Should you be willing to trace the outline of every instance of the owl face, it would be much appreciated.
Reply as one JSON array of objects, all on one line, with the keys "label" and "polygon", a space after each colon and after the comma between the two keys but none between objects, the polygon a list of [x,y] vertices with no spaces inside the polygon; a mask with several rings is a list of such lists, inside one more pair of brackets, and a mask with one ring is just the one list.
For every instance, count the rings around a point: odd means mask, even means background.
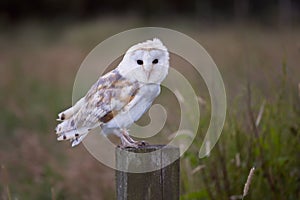
[{"label": "owl face", "polygon": [[123,76],[133,81],[138,81],[144,83],[151,83],[160,84],[165,78],[168,73],[169,63],[169,54],[166,47],[162,44],[160,40],[156,39],[152,39],[154,40],[149,40],[143,43],[138,44],[130,48],[126,53],[123,59],[118,68],[122,76]]}]

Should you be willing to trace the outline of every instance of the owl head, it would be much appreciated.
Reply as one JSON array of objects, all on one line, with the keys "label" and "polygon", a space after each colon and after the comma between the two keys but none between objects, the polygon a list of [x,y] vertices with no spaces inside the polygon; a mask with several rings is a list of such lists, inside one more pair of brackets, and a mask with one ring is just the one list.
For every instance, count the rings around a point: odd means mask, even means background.
[{"label": "owl head", "polygon": [[137,44],[128,49],[117,69],[118,69],[121,75],[133,81],[138,81],[144,83],[151,83],[160,84],[164,80],[168,73],[169,65],[169,54],[167,49],[159,39],[154,38],[153,40],[148,40],[142,43]]}]

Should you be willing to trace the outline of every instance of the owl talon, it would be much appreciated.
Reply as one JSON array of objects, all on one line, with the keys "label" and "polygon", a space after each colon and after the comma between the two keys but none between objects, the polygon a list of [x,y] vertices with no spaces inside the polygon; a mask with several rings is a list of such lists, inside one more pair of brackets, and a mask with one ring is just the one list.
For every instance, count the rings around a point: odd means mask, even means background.
[{"label": "owl talon", "polygon": [[144,141],[140,141],[136,143],[138,144],[137,145],[140,147],[141,147],[149,145],[150,144]]},{"label": "owl talon", "polygon": [[121,144],[117,146],[122,149],[131,148],[137,148],[140,146],[134,143],[130,143],[132,144]]},{"label": "owl talon", "polygon": [[126,141],[124,145],[124,143],[122,144],[117,145],[118,148],[126,149],[127,148],[135,148],[144,147],[150,144],[144,141],[134,141],[136,142],[128,143]]}]

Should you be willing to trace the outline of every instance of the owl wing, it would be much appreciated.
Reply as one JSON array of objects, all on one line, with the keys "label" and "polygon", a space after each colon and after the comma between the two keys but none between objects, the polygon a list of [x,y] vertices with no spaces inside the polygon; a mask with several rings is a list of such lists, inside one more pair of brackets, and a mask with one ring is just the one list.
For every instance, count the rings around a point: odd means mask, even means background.
[{"label": "owl wing", "polygon": [[86,96],[81,99],[72,107],[62,112],[58,116],[58,120],[63,122],[59,123],[56,128],[56,132],[58,135],[58,140],[66,140],[70,139],[72,142],[72,146],[79,144],[89,131],[104,123],[106,123],[113,119],[121,109],[130,103],[136,94],[139,88],[138,82],[132,82],[124,78],[119,74],[117,70],[113,70],[107,74],[99,78],[99,79],[91,88],[86,95]]}]

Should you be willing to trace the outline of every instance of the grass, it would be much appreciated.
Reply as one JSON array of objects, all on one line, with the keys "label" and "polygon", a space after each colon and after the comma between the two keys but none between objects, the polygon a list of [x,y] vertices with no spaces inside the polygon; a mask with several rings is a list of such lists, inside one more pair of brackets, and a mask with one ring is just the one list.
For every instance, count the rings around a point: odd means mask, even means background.
[{"label": "grass", "polygon": [[[246,199],[300,199],[299,145],[300,139],[300,102],[298,88],[300,71],[299,42],[300,29],[295,28],[285,29],[260,27],[254,24],[249,27],[229,24],[207,27],[181,21],[180,25],[162,20],[159,25],[176,28],[190,35],[201,43],[209,52],[217,64],[223,76],[228,97],[228,110],[226,122],[220,140],[207,158],[199,160],[197,154],[210,118],[209,96],[201,77],[194,76],[192,71],[187,70],[184,74],[192,79],[193,86],[202,86],[201,94],[197,92],[207,103],[202,105],[200,127],[197,138],[181,160],[181,200],[206,199],[227,199],[242,198],[244,186],[251,168],[256,167]],[[88,52],[101,41],[113,34],[131,27],[144,25],[140,20],[129,18],[110,18],[68,25],[62,24],[52,25],[32,24],[28,23],[0,32],[0,102],[2,106],[0,116],[0,163],[2,167],[0,173],[0,194],[2,199],[111,199],[114,195],[114,171],[104,166],[91,157],[82,146],[71,149],[68,143],[57,143],[54,133],[56,114],[71,103],[72,88],[77,69]],[[164,132],[168,134],[174,130],[172,123],[178,119],[171,117],[167,122]],[[162,95],[162,102],[168,102],[167,95]],[[259,124],[255,123],[259,114],[261,118]],[[146,25],[157,25],[155,21]]]},{"label": "grass", "polygon": [[[265,95],[254,93],[250,87],[245,93],[244,104],[246,108],[242,116],[234,109],[229,110],[227,120],[221,137],[217,145],[213,150],[210,156],[202,160],[198,160],[195,156],[196,152],[186,154],[185,159],[186,159],[190,169],[199,166],[203,166],[203,170],[195,174],[191,175],[187,171],[182,182],[183,194],[182,199],[272,199],[299,199],[299,159],[296,158],[299,156],[299,98],[297,95],[296,84],[286,84],[282,83],[282,88],[278,88],[273,101],[267,101]],[[256,168],[255,173],[252,177],[252,182],[247,196],[243,198],[243,187],[249,170],[253,165]],[[255,125],[255,120],[259,113],[261,107],[258,103],[254,103],[254,97],[260,101],[261,105],[265,105],[263,112],[261,110],[261,122]],[[190,192],[190,182],[194,183],[194,192]],[[287,80],[287,76],[283,74],[282,80]]]}]

